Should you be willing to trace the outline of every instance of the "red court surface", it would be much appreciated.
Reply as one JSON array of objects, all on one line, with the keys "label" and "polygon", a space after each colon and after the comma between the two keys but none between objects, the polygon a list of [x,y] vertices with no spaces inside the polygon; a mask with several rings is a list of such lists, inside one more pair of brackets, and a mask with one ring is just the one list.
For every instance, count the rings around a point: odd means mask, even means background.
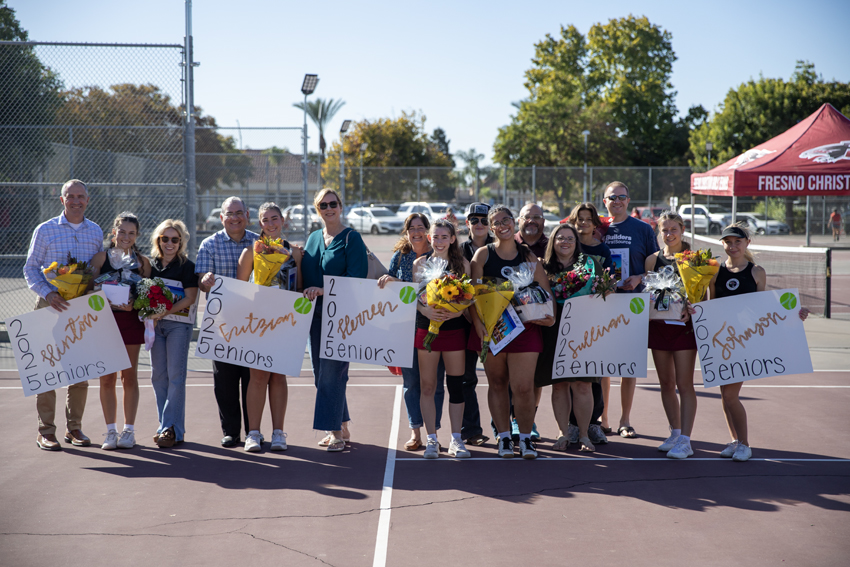
[{"label": "red court surface", "polygon": [[[654,374],[639,381],[632,421],[640,436],[635,441],[613,437],[593,455],[548,450],[556,428],[546,390],[537,420],[543,439],[538,461],[497,459],[494,444],[472,449],[473,459],[459,462],[445,455],[433,462],[402,449],[408,432],[399,379],[378,367],[352,370],[348,397],[353,417],[351,447],[342,453],[328,453],[316,445],[322,434],[311,430],[314,389],[309,371],[291,380],[286,426],[288,452],[251,454],[219,446],[219,426],[210,373],[192,372],[187,397],[187,442],[177,449],[158,449],[152,442],[156,416],[152,388],[142,387],[135,449],[123,451],[65,447],[60,454],[37,449],[34,398],[23,398],[16,372],[0,372],[0,424],[8,437],[0,467],[0,566],[106,565],[175,566],[200,565],[303,566],[550,565],[846,565],[850,552],[850,418],[850,384],[846,368],[751,382],[741,391],[749,416],[754,458],[745,464],[717,458],[728,438],[716,389],[700,389],[693,458],[674,462],[655,449],[668,433]],[[91,384],[83,430],[97,442],[104,433],[96,383]],[[489,422],[483,373],[479,390],[484,424]],[[445,426],[439,435],[445,447],[450,439]],[[611,406],[615,424],[620,405]]]}]

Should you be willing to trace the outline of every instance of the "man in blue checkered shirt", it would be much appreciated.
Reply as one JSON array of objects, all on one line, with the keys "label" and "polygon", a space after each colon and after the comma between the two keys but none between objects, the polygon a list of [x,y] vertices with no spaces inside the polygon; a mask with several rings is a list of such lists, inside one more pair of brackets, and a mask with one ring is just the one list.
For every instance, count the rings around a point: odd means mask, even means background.
[{"label": "man in blue checkered shirt", "polygon": [[[67,309],[69,305],[46,279],[42,270],[54,261],[63,264],[67,263],[69,253],[78,260],[87,262],[103,248],[103,231],[97,224],[85,218],[85,213],[89,199],[86,184],[74,178],[63,185],[60,198],[64,208],[63,213],[39,225],[33,234],[24,269],[24,275],[28,285],[38,296],[36,309],[49,306],[61,312]],[[77,446],[90,446],[90,439],[81,432],[81,423],[87,396],[88,381],[82,381],[68,386],[66,402],[66,428],[65,441]],[[55,389],[36,395],[39,425],[38,446],[43,450],[58,451],[61,447],[55,435],[56,431],[55,418],[56,394]]]},{"label": "man in blue checkered shirt", "polygon": [[[204,240],[199,247],[195,268],[196,272],[199,276],[199,287],[201,291],[208,292],[214,283],[216,275],[236,278],[239,257],[244,249],[252,247],[260,235],[245,229],[249,222],[249,209],[240,198],[232,196],[223,201],[220,217],[224,228]],[[250,377],[249,368],[219,361],[213,361],[214,381],[214,392],[219,409],[223,437],[221,443],[225,447],[233,447],[241,444],[240,419],[240,382],[241,384],[241,414],[247,434],[248,426],[247,406],[245,398]]]}]

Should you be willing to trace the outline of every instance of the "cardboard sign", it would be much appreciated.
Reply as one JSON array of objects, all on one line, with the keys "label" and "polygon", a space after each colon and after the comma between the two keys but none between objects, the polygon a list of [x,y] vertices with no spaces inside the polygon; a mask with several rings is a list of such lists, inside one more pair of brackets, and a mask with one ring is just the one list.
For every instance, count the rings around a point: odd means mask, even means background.
[{"label": "cardboard sign", "polygon": [[281,374],[296,376],[300,375],[312,320],[312,303],[301,294],[216,275],[215,282],[209,292],[200,328],[196,351],[198,357]]},{"label": "cardboard sign", "polygon": [[40,309],[7,319],[5,323],[23,387],[25,396],[30,396],[99,377],[128,368],[131,364],[114,317],[103,291],[69,300],[70,307],[61,312],[49,307]]},{"label": "cardboard sign", "polygon": [[612,294],[604,300],[600,297],[583,296],[565,301],[560,322],[552,374],[553,380],[578,377],[612,376],[617,377],[647,377],[647,353],[649,314],[649,293],[627,294]]},{"label": "cardboard sign", "polygon": [[413,284],[406,282],[388,282],[383,290],[378,287],[375,280],[330,276],[324,277],[324,288],[320,356],[327,359],[406,368],[412,367],[415,330],[416,304],[416,290]]},{"label": "cardboard sign", "polygon": [[803,324],[799,318],[800,296],[797,289],[785,289],[752,293],[701,302],[693,306],[697,312],[692,316],[703,378],[704,387],[709,387],[746,381],[764,377],[811,373],[813,369]]}]

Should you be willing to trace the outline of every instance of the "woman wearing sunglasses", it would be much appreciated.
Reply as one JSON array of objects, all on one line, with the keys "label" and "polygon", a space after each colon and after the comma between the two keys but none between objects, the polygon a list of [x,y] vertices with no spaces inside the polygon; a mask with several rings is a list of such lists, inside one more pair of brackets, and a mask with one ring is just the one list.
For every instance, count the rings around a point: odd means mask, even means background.
[{"label": "woman wearing sunglasses", "polygon": [[[496,355],[489,354],[484,365],[489,384],[488,399],[490,410],[499,433],[498,450],[501,458],[514,458],[514,446],[511,437],[510,404],[508,393],[508,385],[513,393],[513,402],[520,433],[520,447],[522,458],[533,459],[538,455],[530,437],[535,411],[534,375],[538,356],[543,347],[540,326],[552,326],[556,321],[551,315],[544,319],[525,324],[525,330]],[[484,277],[505,279],[508,268],[515,268],[525,262],[535,263],[535,280],[542,288],[551,293],[548,279],[538,259],[526,245],[517,243],[514,238],[515,222],[513,214],[506,206],[498,205],[489,210],[488,220],[496,238],[495,242],[477,250],[471,264],[471,277],[474,283]],[[485,328],[474,309],[471,313],[475,332],[470,334],[469,348],[481,352]]]},{"label": "woman wearing sunglasses", "polygon": [[335,190],[327,188],[317,192],[314,203],[324,224],[323,230],[313,232],[308,238],[304,248],[301,267],[304,296],[314,302],[309,342],[311,361],[317,392],[314,413],[314,429],[327,431],[327,435],[319,442],[319,446],[326,446],[328,451],[336,452],[344,450],[346,441],[351,440],[348,425],[350,419],[346,397],[349,363],[341,361],[320,358],[322,303],[324,275],[345,277],[366,278],[368,271],[368,264],[366,247],[359,233],[342,225],[343,202]]},{"label": "woman wearing sunglasses", "polygon": [[160,448],[167,448],[183,442],[185,431],[185,398],[188,354],[194,322],[185,314],[185,321],[167,320],[161,319],[167,315],[178,314],[194,304],[198,294],[198,276],[195,272],[195,265],[188,257],[186,252],[189,236],[187,228],[181,220],[169,219],[159,224],[151,236],[151,277],[179,281],[185,293],[183,298],[175,302],[169,311],[159,316],[155,328],[155,341],[150,353],[152,370],[151,378],[156,400],[159,426],[153,440]]}]

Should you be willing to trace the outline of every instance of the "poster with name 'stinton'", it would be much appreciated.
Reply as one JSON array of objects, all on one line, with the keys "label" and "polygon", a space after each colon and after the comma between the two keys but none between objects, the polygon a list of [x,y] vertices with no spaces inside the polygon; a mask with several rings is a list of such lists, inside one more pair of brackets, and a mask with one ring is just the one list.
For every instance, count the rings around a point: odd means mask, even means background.
[{"label": "poster with name 'stinton'", "polygon": [[704,386],[710,387],[774,376],[811,373],[813,369],[803,323],[799,318],[800,296],[796,288],[752,293],[701,302],[693,306],[696,311],[692,316]]},{"label": "poster with name 'stinton'", "polygon": [[61,312],[49,307],[40,309],[7,319],[5,323],[21,380],[25,396],[39,394],[65,386],[101,377],[130,367],[130,362],[117,325],[103,291],[70,300],[68,309]]},{"label": "poster with name 'stinton'", "polygon": [[327,359],[408,368],[412,367],[417,296],[415,284],[404,282],[388,282],[383,289],[378,288],[376,280],[330,276],[324,276],[324,288],[320,356]]},{"label": "poster with name 'stinton'", "polygon": [[196,352],[198,357],[296,377],[300,374],[312,319],[313,304],[299,293],[263,286],[217,275],[209,293],[204,313],[201,320]]},{"label": "poster with name 'stinton'", "polygon": [[559,326],[552,376],[553,380],[570,378],[611,376],[620,377],[647,377],[647,355],[649,300],[649,293],[612,294],[605,299],[587,295],[565,301]]}]

